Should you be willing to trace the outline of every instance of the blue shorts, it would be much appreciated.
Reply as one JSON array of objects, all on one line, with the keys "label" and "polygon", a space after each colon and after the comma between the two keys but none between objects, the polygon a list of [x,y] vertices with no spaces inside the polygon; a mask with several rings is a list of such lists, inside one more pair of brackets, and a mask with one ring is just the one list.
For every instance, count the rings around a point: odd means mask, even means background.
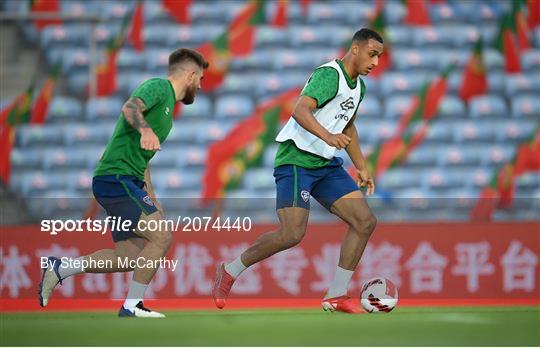
[{"label": "blue shorts", "polygon": [[310,206],[310,196],[312,196],[323,206],[330,211],[330,208],[335,201],[347,194],[354,191],[359,190],[358,186],[342,166],[344,160],[335,156],[327,166],[315,169],[309,169],[295,165],[282,165],[274,169],[274,175],[277,188],[276,201],[276,209],[291,207],[301,207],[309,210]]},{"label": "blue shorts", "polygon": [[93,193],[97,201],[105,210],[111,218],[116,217],[115,221],[130,221],[129,227],[123,228],[120,223],[113,224],[113,220],[109,221],[114,242],[126,240],[129,238],[141,238],[133,232],[137,225],[141,214],[149,215],[157,211],[156,207],[146,191],[143,189],[145,182],[134,176],[122,175],[105,175],[94,177],[92,185]]}]

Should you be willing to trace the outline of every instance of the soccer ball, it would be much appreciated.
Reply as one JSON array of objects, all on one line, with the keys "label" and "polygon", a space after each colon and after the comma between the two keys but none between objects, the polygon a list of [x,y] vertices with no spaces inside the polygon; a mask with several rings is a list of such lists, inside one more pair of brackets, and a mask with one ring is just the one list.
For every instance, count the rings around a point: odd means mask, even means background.
[{"label": "soccer ball", "polygon": [[396,286],[388,279],[382,277],[378,277],[370,280],[365,283],[362,288],[360,301],[363,308],[369,313],[375,313],[379,312],[386,313],[392,311],[398,303],[398,291]]}]

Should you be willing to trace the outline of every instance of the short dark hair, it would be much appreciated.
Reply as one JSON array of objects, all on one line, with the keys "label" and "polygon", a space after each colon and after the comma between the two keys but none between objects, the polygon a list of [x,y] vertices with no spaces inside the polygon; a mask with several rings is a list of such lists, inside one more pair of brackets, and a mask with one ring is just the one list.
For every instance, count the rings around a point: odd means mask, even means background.
[{"label": "short dark hair", "polygon": [[353,42],[368,41],[369,39],[373,39],[381,43],[383,43],[383,39],[381,35],[377,32],[371,29],[367,28],[362,28],[355,33],[352,39]]},{"label": "short dark hair", "polygon": [[195,50],[186,48],[180,48],[171,53],[169,57],[169,62],[168,67],[169,71],[174,71],[178,64],[190,61],[194,63],[203,69],[207,69],[209,66],[209,64],[201,54]]}]

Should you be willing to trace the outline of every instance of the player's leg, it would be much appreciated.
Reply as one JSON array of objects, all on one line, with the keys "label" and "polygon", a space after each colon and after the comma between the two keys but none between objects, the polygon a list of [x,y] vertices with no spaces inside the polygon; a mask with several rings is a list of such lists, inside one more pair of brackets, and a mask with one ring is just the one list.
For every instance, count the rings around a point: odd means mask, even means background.
[{"label": "player's leg", "polygon": [[341,311],[352,313],[358,312],[357,306],[352,303],[347,296],[347,288],[357,265],[361,257],[369,239],[376,225],[376,219],[363,197],[356,184],[349,175],[341,166],[341,161],[337,161],[334,166],[320,183],[314,188],[313,195],[321,204],[348,224],[349,228],[342,242],[339,261],[334,278],[322,304],[324,309]]},{"label": "player's leg", "polygon": [[[42,307],[47,306],[53,289],[58,284],[68,277],[83,273],[99,273],[128,272],[133,270],[133,268],[125,267],[123,263],[119,262],[119,258],[123,258],[134,259],[144,247],[144,240],[140,238],[130,238],[115,243],[115,249],[102,249],[97,251],[92,254],[79,257],[74,262],[64,263],[59,259],[55,257],[48,257],[48,266],[43,271],[42,279],[39,286],[39,300]],[[83,265],[96,265],[98,261],[107,266],[99,268],[85,267]]]},{"label": "player's leg", "polygon": [[251,246],[233,261],[227,264],[221,264],[218,268],[213,289],[213,297],[217,308],[223,308],[231,288],[236,278],[250,266],[273,255],[278,252],[288,249],[298,244],[304,236],[309,215],[309,194],[302,196],[302,191],[308,193],[317,177],[304,168],[291,165],[287,165],[276,168],[274,173],[277,188],[276,207],[280,225],[277,230],[265,233],[259,236]]}]

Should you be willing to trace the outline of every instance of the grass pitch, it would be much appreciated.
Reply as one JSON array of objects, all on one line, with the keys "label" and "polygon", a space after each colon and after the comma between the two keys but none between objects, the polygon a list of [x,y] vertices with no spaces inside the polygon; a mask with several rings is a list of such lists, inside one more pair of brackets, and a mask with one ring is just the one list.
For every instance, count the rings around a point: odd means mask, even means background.
[{"label": "grass pitch", "polygon": [[165,311],[167,319],[146,319],[118,318],[114,312],[76,312],[0,313],[0,344],[4,346],[154,346],[487,346],[540,346],[540,307],[437,307],[431,308],[399,307],[391,314],[375,314],[347,315],[339,313],[326,313],[319,310],[260,310],[238,311]]}]

